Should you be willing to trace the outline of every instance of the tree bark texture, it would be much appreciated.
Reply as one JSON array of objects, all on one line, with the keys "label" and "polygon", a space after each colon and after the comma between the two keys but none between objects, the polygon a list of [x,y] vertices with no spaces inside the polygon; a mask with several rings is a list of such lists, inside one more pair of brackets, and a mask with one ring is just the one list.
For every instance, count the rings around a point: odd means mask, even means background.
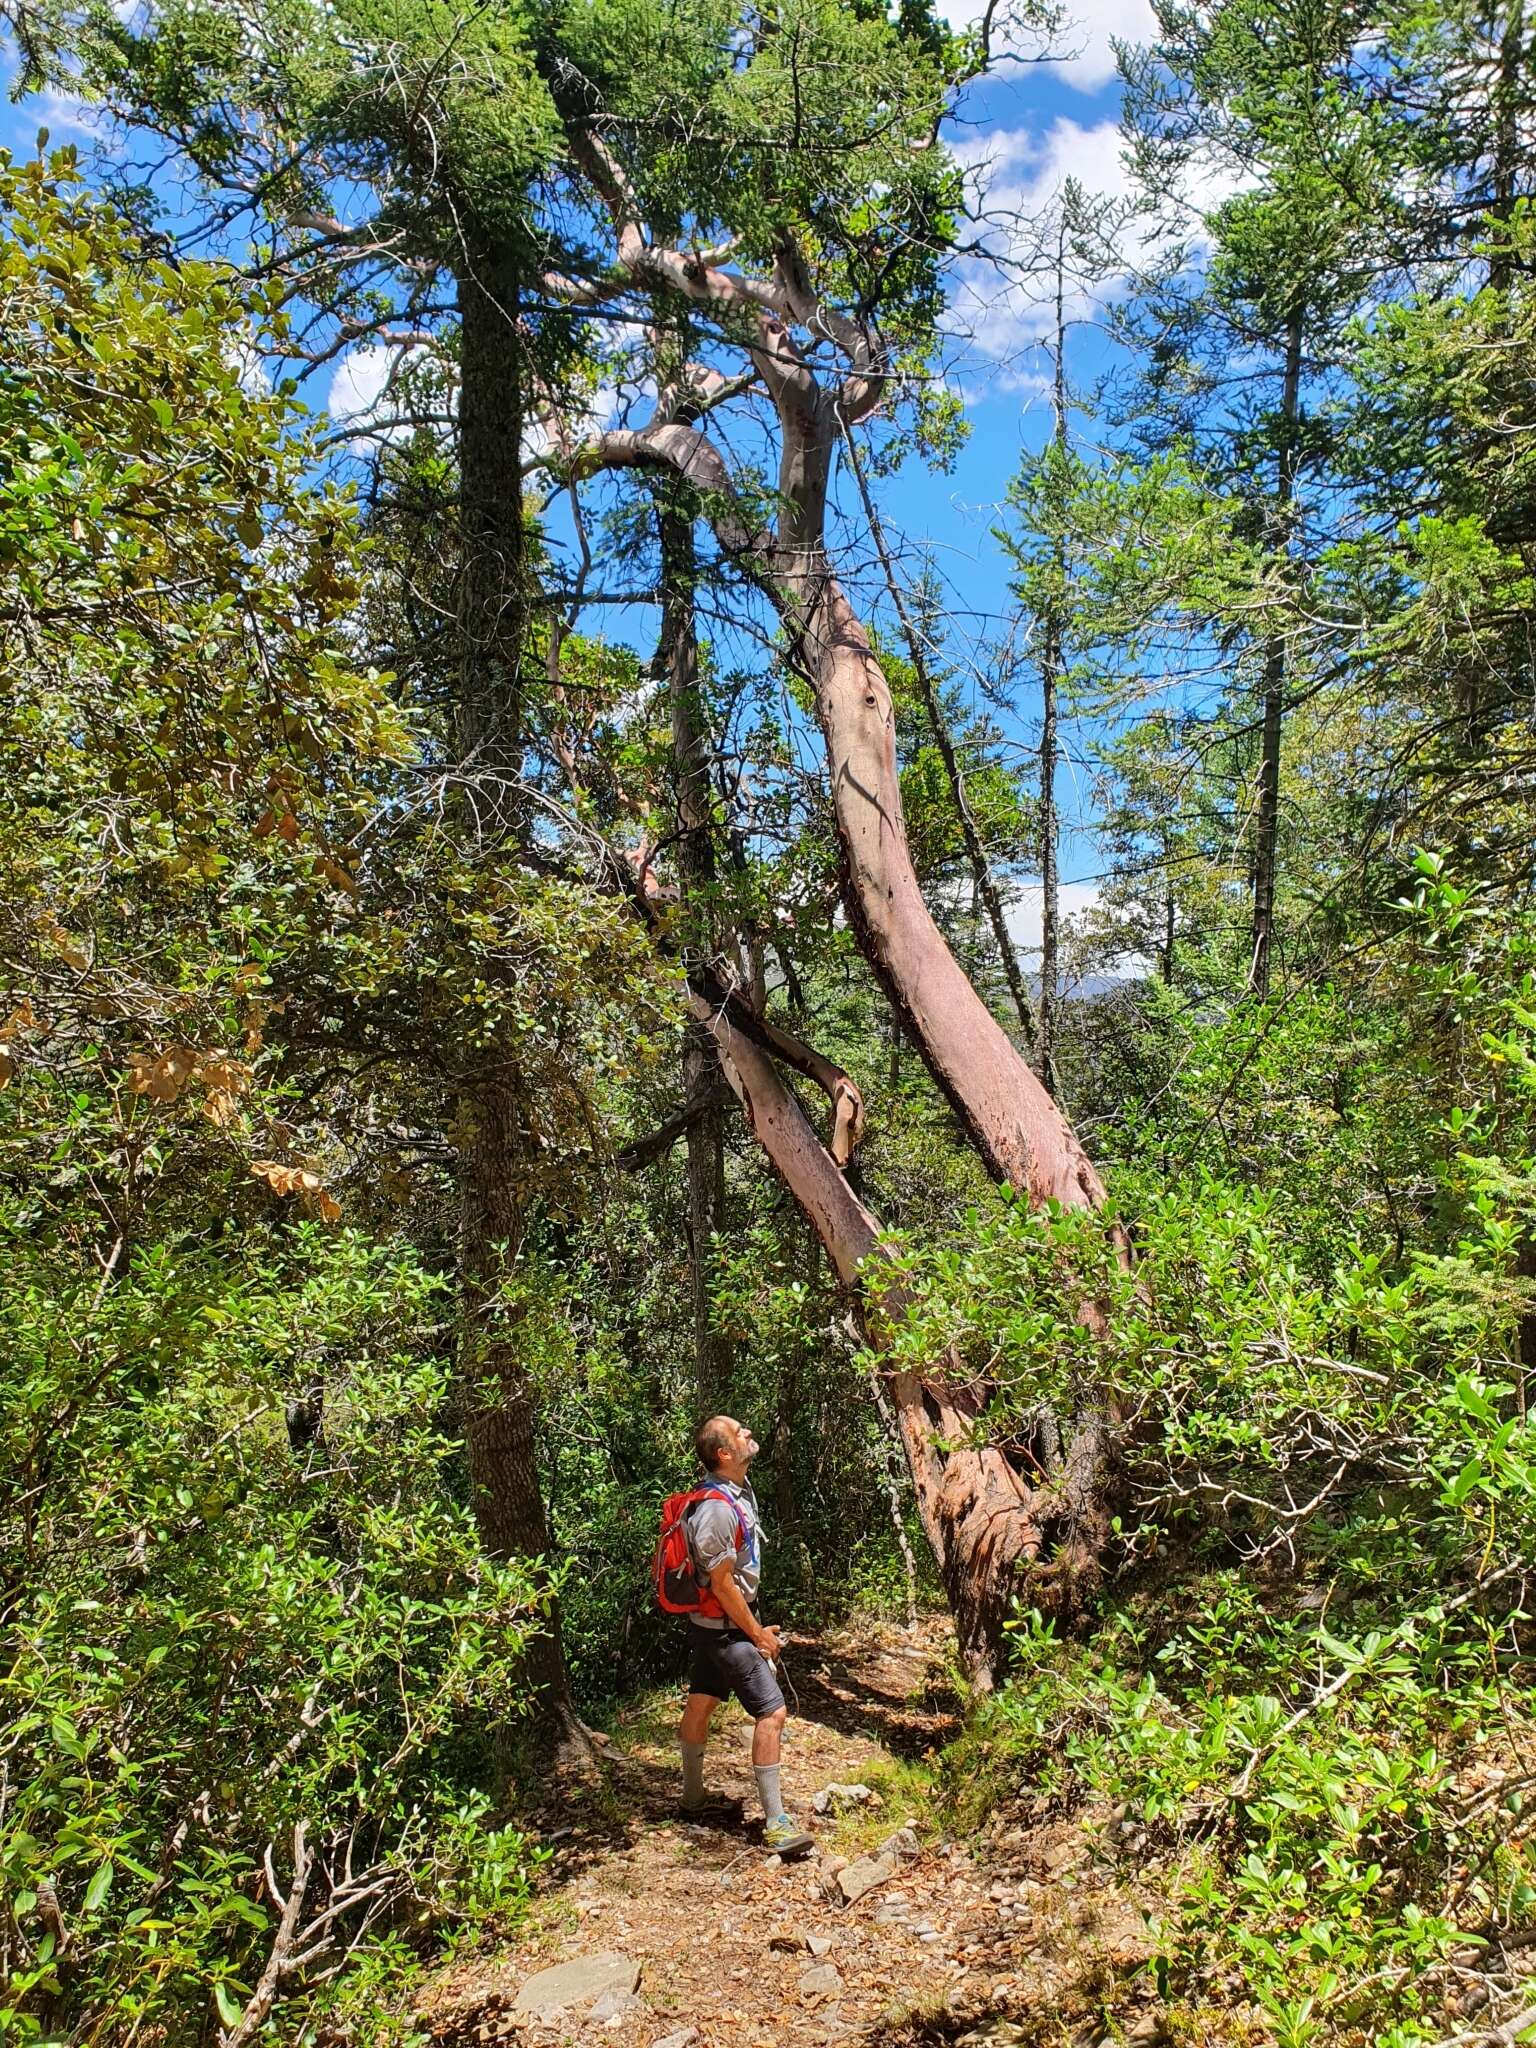
[{"label": "tree bark texture", "polygon": [[799,574],[795,613],[801,657],[813,681],[827,752],[847,914],[863,951],[939,1087],[990,1170],[1038,1203],[1053,1199],[1070,1208],[1103,1205],[1103,1185],[1079,1141],[1039,1080],[963,972],[923,900],[908,848],[896,763],[894,719],[889,688],[865,632],[825,559]]},{"label": "tree bark texture", "polygon": [[[967,1378],[954,1357],[936,1361],[933,1374],[894,1370],[885,1380],[912,1476],[919,1517],[945,1586],[966,1674],[981,1689],[992,1685],[1002,1668],[1009,1597],[1027,1584],[1030,1600],[1047,1612],[1073,1611],[1096,1583],[1109,1525],[1104,1480],[1107,1454],[1105,1425],[1095,1416],[1080,1420],[1058,1465],[1038,1488],[1026,1481],[1001,1449],[967,1442],[990,1389]],[[722,1068],[757,1139],[818,1235],[845,1286],[857,1297],[861,1266],[887,1256],[878,1219],[853,1190],[765,1047],[735,1024],[727,1011],[695,993],[689,1006],[714,1039]],[[884,1342],[881,1322],[864,1311],[863,1329],[873,1349]],[[886,1319],[901,1315],[900,1293],[886,1296]]]},{"label": "tree bark texture", "polygon": [[[522,663],[527,642],[528,587],[521,475],[522,368],[517,328],[519,296],[516,268],[494,250],[479,250],[460,275],[461,373],[458,420],[460,465],[459,742],[464,774],[463,821],[475,859],[492,865],[520,830],[519,786],[523,747]],[[460,1371],[468,1470],[474,1510],[488,1555],[499,1560],[547,1560],[551,1540],[537,1470],[534,1402],[505,1288],[524,1236],[523,1194],[531,1165],[522,1083],[511,1048],[494,1042],[478,1051],[460,1100],[460,1271],[463,1319]],[[575,1753],[585,1742],[570,1701],[557,1606],[550,1595],[547,1618],[527,1650],[527,1676],[536,1701],[538,1737],[559,1752]]]},{"label": "tree bark texture", "polygon": [[[658,493],[662,612],[660,652],[668,686],[676,783],[677,869],[682,900],[692,918],[692,941],[706,957],[713,954],[710,899],[716,877],[713,808],[709,776],[710,740],[701,692],[694,598],[697,569],[691,515],[674,502],[664,486]],[[696,1401],[703,1415],[725,1406],[734,1346],[714,1318],[709,1289],[711,1243],[724,1224],[726,1196],[724,1114],[709,1103],[718,1082],[718,1066],[711,1037],[694,1021],[685,1032],[682,1059],[684,1104],[702,1106],[685,1133]]]},{"label": "tree bark texture", "polygon": [[[1287,666],[1285,638],[1275,632],[1267,644],[1264,660],[1259,782],[1256,794],[1252,895],[1253,901],[1250,989],[1262,1002],[1269,994],[1273,961],[1283,717]],[[1289,553],[1289,525],[1299,453],[1297,442],[1303,327],[1303,310],[1297,305],[1288,317],[1282,387],[1281,434],[1276,499],[1279,551]]]},{"label": "tree bark texture", "polygon": [[[1009,931],[1001,895],[967,795],[964,776],[928,664],[926,651],[901,590],[879,513],[850,434],[847,448],[890,598],[898,620],[932,734],[940,754],[960,825],[976,892],[987,915],[1010,996],[1026,1045],[1037,1046],[1037,1030],[1018,954]],[[1043,1060],[1040,1065],[1041,1076],[1051,1084]]]}]

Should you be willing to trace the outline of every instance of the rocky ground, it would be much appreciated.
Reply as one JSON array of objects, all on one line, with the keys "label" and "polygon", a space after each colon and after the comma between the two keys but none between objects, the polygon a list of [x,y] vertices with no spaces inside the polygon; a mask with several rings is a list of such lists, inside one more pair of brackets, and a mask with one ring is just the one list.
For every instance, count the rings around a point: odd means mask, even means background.
[{"label": "rocky ground", "polygon": [[[944,1742],[955,1725],[931,1689],[943,1632],[935,1622],[912,1631],[876,1626],[790,1647],[785,1669],[799,1702],[786,1739],[785,1796],[817,1837],[814,1853],[792,1864],[764,1856],[752,1825],[733,1831],[684,1825],[675,1815],[674,1698],[623,1721],[606,1747],[606,1785],[565,1795],[544,1818],[553,1856],[540,1905],[517,1948],[457,1963],[436,1980],[422,2016],[443,2048],[516,2040],[533,2048],[820,2048],[829,2043],[1084,2043],[1154,2039],[1159,2025],[1142,1965],[1152,1951],[1143,1910],[1133,1892],[1097,1869],[1093,1823],[999,1812],[975,1841],[950,1843],[935,1831],[921,1757]],[[710,1748],[711,1790],[738,1795],[753,1814],[748,1722],[731,1706]]]}]

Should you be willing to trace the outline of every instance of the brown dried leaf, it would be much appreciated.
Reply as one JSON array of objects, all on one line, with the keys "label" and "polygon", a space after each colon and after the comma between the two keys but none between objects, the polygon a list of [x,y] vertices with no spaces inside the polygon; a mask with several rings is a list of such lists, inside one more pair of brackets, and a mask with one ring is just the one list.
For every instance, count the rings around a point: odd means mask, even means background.
[{"label": "brown dried leaf", "polygon": [[251,1162],[250,1170],[254,1176],[265,1181],[275,1194],[282,1197],[297,1195],[305,1212],[326,1223],[335,1223],[342,1216],[342,1205],[324,1188],[321,1176],[312,1170],[269,1160]]},{"label": "brown dried leaf", "polygon": [[198,1062],[197,1077],[208,1091],[227,1094],[238,1097],[244,1095],[249,1088],[250,1072],[245,1065],[221,1053],[204,1057]]},{"label": "brown dried leaf", "polygon": [[167,1105],[175,1102],[196,1068],[198,1059],[195,1049],[185,1045],[175,1045],[154,1058],[142,1054],[131,1057],[129,1085],[133,1092],[147,1095],[151,1100]]},{"label": "brown dried leaf", "polygon": [[0,1027],[0,1043],[7,1042],[21,1032],[38,1029],[38,1022],[29,999],[23,999]]},{"label": "brown dried leaf", "polygon": [[254,1176],[265,1181],[274,1193],[280,1196],[286,1196],[300,1191],[303,1179],[302,1169],[271,1160],[259,1160],[251,1163],[250,1170]]},{"label": "brown dried leaf", "polygon": [[339,863],[328,857],[320,857],[316,863],[317,869],[336,889],[350,895],[357,894],[357,883],[349,871]]}]

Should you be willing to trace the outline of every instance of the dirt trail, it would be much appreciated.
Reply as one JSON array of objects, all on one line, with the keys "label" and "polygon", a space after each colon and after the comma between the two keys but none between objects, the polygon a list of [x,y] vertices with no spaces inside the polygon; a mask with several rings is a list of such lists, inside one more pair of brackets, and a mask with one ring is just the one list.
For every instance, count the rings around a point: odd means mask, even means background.
[{"label": "dirt trail", "polygon": [[[607,1791],[568,1801],[546,1818],[553,1855],[543,1897],[521,1943],[491,1958],[461,1962],[439,1976],[422,2016],[443,2048],[516,2040],[535,2048],[822,2048],[822,2044],[1100,2042],[1113,2003],[1113,2039],[1151,2040],[1156,2024],[1126,1980],[1150,1951],[1143,1917],[1125,1891],[1095,1877],[1090,1839],[1078,1824],[995,1815],[981,1836],[964,1845],[934,1838],[924,1803],[925,1780],[902,1763],[944,1743],[956,1725],[927,1689],[945,1638],[934,1621],[911,1633],[883,1624],[792,1646],[785,1657],[793,1710],[785,1744],[785,1798],[818,1839],[812,1856],[784,1865],[755,1846],[756,1821],[736,1832],[685,1825],[676,1815],[675,1697],[622,1724],[610,1747]],[[747,1720],[731,1705],[719,1716],[707,1766],[711,1791],[737,1795],[754,1815]],[[559,2010],[518,2011],[516,2001],[540,1995],[538,1972],[603,1956],[610,1959]],[[909,1825],[918,1831],[893,1848],[877,1881],[851,1904],[842,1896],[887,1839]],[[827,1786],[870,1784],[878,1797],[813,1811],[812,1796]],[[562,1997],[573,1980],[562,1976],[549,1992]]]}]

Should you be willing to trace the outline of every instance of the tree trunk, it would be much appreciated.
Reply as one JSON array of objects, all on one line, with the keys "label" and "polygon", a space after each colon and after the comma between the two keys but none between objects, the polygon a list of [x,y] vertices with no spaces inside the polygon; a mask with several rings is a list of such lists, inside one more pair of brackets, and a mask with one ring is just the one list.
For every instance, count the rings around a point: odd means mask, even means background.
[{"label": "tree trunk", "polygon": [[[913,1482],[919,1515],[954,1615],[963,1667],[974,1685],[989,1688],[1002,1669],[1010,1596],[1026,1587],[1031,1602],[1048,1612],[1071,1612],[1097,1582],[1100,1556],[1109,1534],[1106,1427],[1101,1417],[1078,1418],[1068,1451],[1043,1487],[1031,1487],[999,1448],[970,1444],[971,1428],[985,1404],[987,1388],[965,1383],[958,1361],[951,1357],[932,1378],[913,1370],[892,1371],[886,1379]],[[714,1037],[724,1073],[758,1141],[819,1237],[845,1286],[856,1291],[861,1264],[887,1256],[879,1222],[852,1189],[765,1048],[733,1023],[727,1009],[694,995],[690,1008]],[[865,1337],[877,1350],[885,1340],[883,1326],[865,1314]],[[889,1316],[901,1315],[900,1293],[886,1296]]]},{"label": "tree trunk", "polygon": [[[1043,1084],[1055,1095],[1059,1094],[1055,1055],[1059,995],[1060,898],[1058,865],[1059,837],[1055,784],[1058,750],[1058,691],[1063,670],[1066,633],[1066,548],[1059,515],[1053,549],[1056,583],[1045,620],[1040,668],[1042,699],[1039,796],[1039,837],[1042,886],[1042,935],[1039,1009],[1040,1025],[1035,1061]],[[1058,233],[1053,398],[1053,444],[1059,456],[1065,457],[1068,439],[1064,273],[1066,228],[1064,215]]]},{"label": "tree trunk", "polygon": [[841,586],[823,556],[799,572],[795,621],[802,660],[813,682],[826,744],[846,910],[859,943],[938,1085],[991,1171],[1039,1203],[1052,1198],[1068,1208],[1102,1205],[1103,1186],[1076,1136],[1038,1079],[966,977],[923,901],[908,849],[896,767],[894,721],[888,684]]},{"label": "tree trunk", "polygon": [[[700,690],[694,596],[696,567],[691,518],[662,487],[658,492],[662,611],[659,653],[669,689],[678,826],[677,869],[683,902],[690,912],[689,942],[697,957],[712,958],[716,950],[715,916],[710,900],[716,876],[709,766],[710,740]],[[724,1116],[719,1108],[708,1108],[688,1125],[685,1137],[696,1399],[702,1414],[717,1412],[725,1403],[734,1348],[728,1336],[716,1326],[709,1293],[710,1245],[725,1221]],[[686,1106],[706,1102],[718,1083],[718,1064],[709,1035],[694,1021],[686,1029],[682,1058],[683,1095]]]},{"label": "tree trunk", "polygon": [[[884,528],[851,434],[846,441],[863,506],[934,740],[939,750],[959,822],[976,892],[985,910],[1021,1033],[1029,1047],[1037,1045],[1037,1031],[1018,954],[1007,926],[1003,902],[967,795],[964,778],[926,657],[926,651],[905,602],[886,541]],[[1041,1074],[1050,1083],[1042,1061]]]},{"label": "tree trunk", "polygon": [[[1269,994],[1273,957],[1283,713],[1287,666],[1285,640],[1276,632],[1267,643],[1264,666],[1260,766],[1256,804],[1253,879],[1252,953],[1249,986],[1262,1002]],[[1288,317],[1282,391],[1282,423],[1276,498],[1279,551],[1289,553],[1289,525],[1299,453],[1297,439],[1304,312],[1298,305]]]},{"label": "tree trunk", "polygon": [[1037,1064],[1042,1082],[1056,1095],[1055,1043],[1059,994],[1059,929],[1058,826],[1055,797],[1055,777],[1057,757],[1057,693],[1062,664],[1062,644],[1058,620],[1053,616],[1047,622],[1040,667],[1042,706],[1040,754],[1040,810],[1039,823],[1042,888],[1042,929]]},{"label": "tree trunk", "polygon": [[[491,870],[522,827],[519,793],[523,748],[522,663],[527,642],[528,588],[521,477],[522,365],[517,327],[518,279],[512,262],[488,248],[458,278],[461,348],[458,425],[460,462],[459,745],[466,783],[462,819],[473,856]],[[474,1509],[487,1551],[495,1559],[546,1560],[551,1545],[536,1461],[533,1393],[523,1366],[516,1315],[504,1292],[521,1250],[526,1220],[522,1207],[531,1161],[521,1082],[511,1049],[493,1042],[480,1051],[460,1101],[460,1144],[462,1332],[460,1366],[468,1470]],[[550,1593],[544,1624],[529,1646],[526,1665],[541,1741],[566,1754],[582,1751],[586,1743],[570,1701],[557,1605]]]}]

